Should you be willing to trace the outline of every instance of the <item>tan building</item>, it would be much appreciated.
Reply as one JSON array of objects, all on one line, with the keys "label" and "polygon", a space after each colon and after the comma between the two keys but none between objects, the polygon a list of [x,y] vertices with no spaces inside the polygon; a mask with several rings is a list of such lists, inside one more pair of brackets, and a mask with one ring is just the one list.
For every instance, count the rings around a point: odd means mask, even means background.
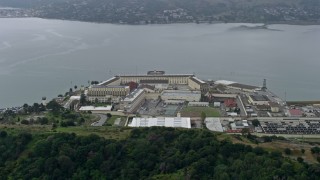
[{"label": "tan building", "polygon": [[276,113],[280,112],[280,105],[276,103],[272,102],[269,102],[269,104],[271,108],[271,112]]},{"label": "tan building", "polygon": [[136,89],[128,95],[125,99],[120,102],[120,109],[124,111],[125,112],[129,113],[133,113],[137,111],[145,101],[145,93],[144,89]]},{"label": "tan building", "polygon": [[194,75],[190,74],[184,74],[186,75],[180,74],[182,75],[128,75],[116,76],[120,78],[120,83],[122,84],[126,84],[130,82],[135,82],[140,84],[146,84],[150,83],[153,84],[157,83],[162,84],[188,84],[188,79]]},{"label": "tan building", "polygon": [[98,85],[94,85],[90,87],[89,87],[87,96],[92,96],[124,96],[128,95],[130,93],[130,89],[129,86],[108,86]]},{"label": "tan building", "polygon": [[164,71],[152,71],[145,75],[122,75],[116,76],[110,79],[99,84],[100,85],[108,86],[109,85],[125,85],[131,82],[134,82],[140,84],[146,84],[150,85],[155,86],[156,89],[162,89],[162,90],[167,88],[169,84],[174,85],[187,85],[193,90],[200,90],[204,95],[208,90],[208,84],[205,82],[199,79],[192,74],[167,74],[166,75]]},{"label": "tan building", "polygon": [[200,90],[202,94],[204,94],[208,92],[209,87],[207,83],[194,76],[188,79],[188,85],[191,89],[196,90]]},{"label": "tan building", "polygon": [[110,86],[98,85],[94,85],[90,86],[87,92],[87,100],[91,102],[95,102],[97,101],[102,103],[106,103],[111,101],[113,102],[117,102],[119,101],[118,98],[127,96],[130,92],[130,90],[129,86],[114,86],[108,85]]}]

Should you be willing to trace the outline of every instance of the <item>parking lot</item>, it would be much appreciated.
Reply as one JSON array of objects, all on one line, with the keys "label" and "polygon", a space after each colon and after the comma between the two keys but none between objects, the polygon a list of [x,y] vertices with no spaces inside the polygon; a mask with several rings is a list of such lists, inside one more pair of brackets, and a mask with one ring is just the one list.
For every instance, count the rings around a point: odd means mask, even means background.
[{"label": "parking lot", "polygon": [[262,128],[265,133],[272,134],[320,134],[320,121],[318,120],[291,120],[289,121],[260,121],[261,125]]},{"label": "parking lot", "polygon": [[146,101],[141,107],[138,111],[138,112],[140,115],[153,116],[176,116],[177,112],[181,110],[183,106],[183,104],[179,105],[166,105],[163,101],[159,100],[146,100]]}]

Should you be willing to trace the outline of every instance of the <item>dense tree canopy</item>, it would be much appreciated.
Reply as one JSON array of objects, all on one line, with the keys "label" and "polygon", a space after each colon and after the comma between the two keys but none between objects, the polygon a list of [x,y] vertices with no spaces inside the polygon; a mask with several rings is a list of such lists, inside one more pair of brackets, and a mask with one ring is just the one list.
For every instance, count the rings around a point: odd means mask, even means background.
[{"label": "dense tree canopy", "polygon": [[284,158],[280,152],[274,152],[270,153],[260,147],[254,148],[250,146],[241,144],[233,144],[227,141],[218,141],[214,133],[204,130],[187,130],[168,128],[147,128],[145,129],[132,129],[129,139],[118,141],[105,139],[96,135],[84,136],[77,136],[73,134],[62,134],[32,135],[24,133],[17,135],[6,134],[0,137],[0,179],[30,179],[34,178],[43,179],[154,179],[268,179],[318,179],[320,175],[320,165],[309,165],[301,161],[297,161]]}]

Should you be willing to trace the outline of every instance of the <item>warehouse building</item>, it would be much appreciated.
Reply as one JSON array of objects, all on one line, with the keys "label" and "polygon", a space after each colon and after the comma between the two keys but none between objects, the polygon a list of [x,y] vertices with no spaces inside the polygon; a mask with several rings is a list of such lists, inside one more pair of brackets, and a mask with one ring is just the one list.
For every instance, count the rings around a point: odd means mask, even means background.
[{"label": "warehouse building", "polygon": [[131,127],[148,127],[157,126],[164,127],[183,128],[191,128],[191,121],[189,117],[158,117],[156,118],[133,118],[131,122],[129,122],[128,126]]},{"label": "warehouse building", "polygon": [[189,102],[188,105],[190,107],[209,107],[209,102]]}]

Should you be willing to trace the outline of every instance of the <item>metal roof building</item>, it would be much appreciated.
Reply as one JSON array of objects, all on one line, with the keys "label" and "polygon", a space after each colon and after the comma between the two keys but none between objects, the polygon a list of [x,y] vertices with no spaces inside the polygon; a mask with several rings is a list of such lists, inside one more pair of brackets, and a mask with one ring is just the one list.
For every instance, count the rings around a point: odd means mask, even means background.
[{"label": "metal roof building", "polygon": [[127,125],[130,127],[149,127],[156,126],[182,128],[191,128],[191,121],[189,117],[158,117],[156,118],[133,118],[131,122]]}]

